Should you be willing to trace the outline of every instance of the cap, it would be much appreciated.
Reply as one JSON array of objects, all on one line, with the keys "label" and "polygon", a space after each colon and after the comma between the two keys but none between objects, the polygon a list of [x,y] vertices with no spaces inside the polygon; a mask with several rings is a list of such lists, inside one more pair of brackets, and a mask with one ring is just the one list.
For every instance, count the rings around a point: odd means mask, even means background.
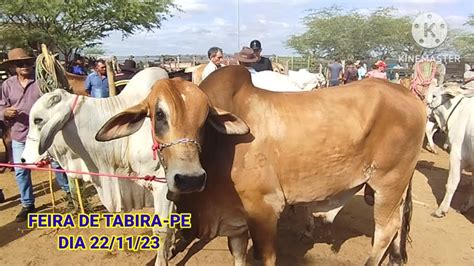
[{"label": "cap", "polygon": [[379,60],[374,64],[378,67],[384,67],[385,68],[387,66],[384,61],[380,60]]},{"label": "cap", "polygon": [[250,48],[255,49],[253,50],[257,49],[261,49],[261,47],[262,49],[261,44],[259,40],[252,40],[250,43]]}]

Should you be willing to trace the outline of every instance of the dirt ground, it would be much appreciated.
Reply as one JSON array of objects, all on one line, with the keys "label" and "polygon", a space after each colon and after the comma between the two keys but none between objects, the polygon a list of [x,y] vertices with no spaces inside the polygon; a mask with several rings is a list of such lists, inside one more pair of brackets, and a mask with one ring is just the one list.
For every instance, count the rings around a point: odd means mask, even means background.
[{"label": "dirt ground", "polygon": [[[446,181],[448,173],[448,154],[442,150],[437,156],[423,150],[414,177],[413,189],[414,209],[411,230],[412,243],[408,245],[409,265],[474,265],[474,207],[468,213],[462,214],[456,211],[467,198],[470,175],[464,175],[452,203],[453,208],[445,218],[439,219],[430,216],[444,195]],[[112,263],[122,265],[154,264],[155,251],[58,251],[56,241],[58,235],[82,235],[88,237],[94,234],[122,234],[126,235],[143,234],[151,235],[151,230],[145,229],[27,229],[24,224],[15,223],[14,218],[20,208],[18,192],[13,173],[9,172],[0,174],[0,185],[7,198],[7,202],[0,204],[0,265],[53,265],[68,264],[95,265]],[[298,220],[300,214],[287,211],[279,223],[278,265],[362,265],[368,256],[374,227],[372,215],[372,208],[366,205],[362,196],[356,195],[336,218],[335,223],[328,228],[322,227],[317,229],[312,239],[300,237],[303,223]],[[226,238],[217,238],[185,263],[189,265],[232,265],[233,260],[227,248]],[[36,197],[36,206],[42,212],[52,212],[48,187],[48,176],[46,172],[34,172],[33,177],[34,189]],[[64,207],[63,193],[55,184],[55,193],[59,211]],[[177,265],[185,257],[183,252],[170,262]],[[253,263],[251,242],[249,248],[248,264]]]}]

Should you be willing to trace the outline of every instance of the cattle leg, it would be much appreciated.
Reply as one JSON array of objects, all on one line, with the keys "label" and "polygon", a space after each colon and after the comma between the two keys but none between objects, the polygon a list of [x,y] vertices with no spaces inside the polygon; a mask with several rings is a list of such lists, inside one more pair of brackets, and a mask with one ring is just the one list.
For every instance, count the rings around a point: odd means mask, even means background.
[{"label": "cattle leg", "polygon": [[[168,261],[172,256],[172,251],[174,243],[174,229],[170,228],[166,226],[162,228],[154,227],[153,230],[154,234],[157,234],[160,238],[161,243],[160,248],[157,252],[157,257],[154,265],[168,265]],[[174,211],[175,207],[174,203],[166,199],[166,194],[168,190],[167,186],[162,184],[154,184],[153,188],[153,192],[155,212],[163,219],[164,218],[168,219],[170,213]]]},{"label": "cattle leg", "polygon": [[234,236],[228,237],[228,247],[234,259],[234,265],[237,266],[245,266],[246,264],[246,257],[248,241],[248,233],[246,230],[243,234],[236,236]]},{"label": "cattle leg", "polygon": [[438,208],[433,214],[434,217],[440,218],[445,216],[448,211],[454,194],[457,188],[460,181],[461,171],[461,160],[454,156],[454,151],[450,156],[450,165],[449,174],[446,186],[446,192],[444,198],[442,202]]},{"label": "cattle leg", "polygon": [[[12,163],[13,161],[12,141],[11,136],[11,128],[6,126],[5,127],[5,131],[4,135],[2,139],[3,144],[5,148],[5,163]],[[5,167],[4,171],[8,169],[8,167]],[[9,168],[9,170],[13,171],[13,168]]]},{"label": "cattle leg", "polygon": [[373,244],[370,256],[365,265],[379,265],[381,262],[388,247],[401,227],[401,212],[400,208],[402,208],[401,200],[395,191],[377,191],[376,187],[374,210],[375,230]]},{"label": "cattle leg", "polygon": [[277,224],[279,215],[283,209],[282,205],[280,212],[276,212],[271,206],[266,205],[262,198],[257,204],[253,203],[253,208],[247,210],[249,216],[248,221],[250,231],[253,243],[254,251],[254,258],[263,260],[263,265],[269,266],[271,265],[275,265],[276,261],[277,237]]},{"label": "cattle leg", "polygon": [[438,129],[435,123],[428,120],[426,125],[425,132],[428,143],[427,150],[435,154],[438,154],[436,147],[434,143],[433,138],[434,134],[437,130]]},{"label": "cattle leg", "polygon": [[209,239],[200,239],[200,240],[194,243],[190,248],[182,260],[175,265],[185,265],[193,255],[197,253],[203,249],[210,241]]},{"label": "cattle leg", "polygon": [[391,243],[390,250],[389,265],[401,265],[406,262],[408,258],[406,250],[406,243],[408,239],[408,235],[410,227],[410,223],[412,211],[412,209],[411,182],[407,190],[404,202],[400,210],[400,215],[402,218],[402,225],[398,231],[396,237]]},{"label": "cattle leg", "polygon": [[[461,213],[465,213],[466,212],[472,207],[474,207],[474,180],[471,180],[470,183],[469,193],[469,197],[467,203],[461,207]],[[474,177],[474,173],[473,173],[471,177]]]}]

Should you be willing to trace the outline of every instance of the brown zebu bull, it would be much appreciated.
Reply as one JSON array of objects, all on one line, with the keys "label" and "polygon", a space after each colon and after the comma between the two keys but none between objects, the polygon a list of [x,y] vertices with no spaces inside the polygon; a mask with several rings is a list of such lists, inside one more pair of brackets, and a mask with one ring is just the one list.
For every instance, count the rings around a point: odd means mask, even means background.
[{"label": "brown zebu bull", "polygon": [[[214,72],[199,85],[210,99],[209,103],[193,84],[179,80],[156,83],[152,92],[144,102],[119,114],[107,122],[95,138],[113,139],[128,135],[138,130],[149,113],[154,124],[155,140],[162,143],[159,154],[167,168],[166,174],[169,190],[175,193],[186,193],[203,190],[205,178],[195,176],[200,164],[198,156],[199,148],[198,142],[202,144],[201,160],[208,177],[208,187],[200,194],[182,194],[178,204],[180,211],[192,211],[198,237],[231,236],[229,246],[238,263],[244,263],[247,241],[245,230],[248,224],[256,253],[264,260],[265,265],[274,265],[276,260],[277,221],[286,204],[310,203],[314,211],[330,211],[342,207],[355,193],[365,186],[374,192],[374,211],[375,229],[373,245],[367,265],[379,264],[390,245],[390,262],[399,264],[407,259],[405,244],[408,232],[411,212],[411,180],[422,143],[426,118],[424,105],[403,87],[378,79],[369,79],[346,86],[344,90],[327,90],[298,93],[278,93],[262,90],[252,85],[249,72],[241,66],[228,66]],[[216,133],[213,129],[226,134],[245,134],[245,136],[226,136]],[[205,126],[206,116],[210,126]]]}]

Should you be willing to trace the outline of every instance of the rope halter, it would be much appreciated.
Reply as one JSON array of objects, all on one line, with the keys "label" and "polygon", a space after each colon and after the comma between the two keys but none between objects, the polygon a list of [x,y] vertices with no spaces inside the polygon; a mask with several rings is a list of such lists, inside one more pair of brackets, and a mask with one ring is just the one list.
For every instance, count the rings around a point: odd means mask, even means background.
[{"label": "rope halter", "polygon": [[201,147],[199,143],[195,140],[187,138],[181,138],[177,140],[167,143],[161,143],[156,140],[155,134],[154,125],[153,121],[151,121],[151,130],[153,143],[152,148],[153,156],[153,160],[157,160],[157,154],[159,160],[165,171],[166,173],[167,169],[167,166],[163,157],[162,152],[165,148],[168,148],[174,146],[174,145],[190,143],[194,144],[197,148],[199,153],[200,151],[201,153]]}]

